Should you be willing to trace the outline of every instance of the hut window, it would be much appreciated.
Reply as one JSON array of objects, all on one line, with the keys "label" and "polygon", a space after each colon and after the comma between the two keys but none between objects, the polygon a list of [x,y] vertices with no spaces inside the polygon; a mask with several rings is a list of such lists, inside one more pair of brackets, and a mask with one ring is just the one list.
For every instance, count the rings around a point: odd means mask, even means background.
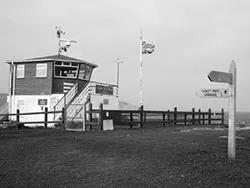
[{"label": "hut window", "polygon": [[73,78],[77,78],[78,66],[73,66],[69,63],[63,63],[62,65],[56,64],[55,63],[54,69],[54,73],[55,77]]},{"label": "hut window", "polygon": [[45,63],[41,63],[43,64],[36,64],[36,77],[47,77],[47,64]]},{"label": "hut window", "polygon": [[60,62],[55,62],[55,65],[62,65],[62,63]]},{"label": "hut window", "polygon": [[80,66],[79,75],[79,79],[89,80],[92,72],[92,67],[88,65],[82,64]]},{"label": "hut window", "polygon": [[70,63],[68,62],[64,62],[63,65],[68,66],[70,66]]},{"label": "hut window", "polygon": [[17,78],[24,78],[25,65],[24,64],[22,65],[17,65]]},{"label": "hut window", "polygon": [[70,65],[75,66],[76,66],[77,68],[78,64],[79,63],[73,63]]}]

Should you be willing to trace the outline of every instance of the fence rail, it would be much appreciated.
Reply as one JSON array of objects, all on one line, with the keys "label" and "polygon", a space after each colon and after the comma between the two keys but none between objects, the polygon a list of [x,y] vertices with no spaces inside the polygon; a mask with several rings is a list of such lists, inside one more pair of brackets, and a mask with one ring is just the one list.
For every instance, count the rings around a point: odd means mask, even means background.
[{"label": "fence rail", "polygon": [[[48,111],[48,108],[46,107],[44,112],[36,112],[22,113],[21,114],[19,109],[15,112],[17,113],[8,114],[10,113],[4,114],[0,114],[0,116],[5,116],[9,121],[9,117],[12,116],[16,116],[16,123],[31,124],[44,124],[44,128],[48,129],[47,128],[48,123],[61,123],[62,125],[62,129],[64,129],[65,121],[65,111],[64,107],[61,111]],[[44,121],[20,121],[20,116],[25,116],[27,115],[44,115]],[[59,121],[52,121],[48,120],[48,114],[59,114],[57,113],[61,113],[62,119]]]},{"label": "fence rail", "polygon": [[108,119],[112,119],[115,126],[123,125],[127,125],[131,127],[131,128],[137,124],[141,127],[145,125],[160,124],[164,126],[169,125],[176,125],[180,124],[184,125],[193,124],[215,124],[224,125],[224,109],[221,110],[221,112],[212,112],[210,108],[207,112],[203,112],[199,109],[197,112],[193,107],[192,111],[178,111],[176,106],[173,111],[167,110],[169,111],[160,111],[144,110],[142,106],[139,110],[104,110],[102,103],[98,109],[92,109],[92,105],[90,102],[89,109],[85,111],[85,120],[87,121],[84,123],[92,129],[92,126],[99,126],[103,130],[103,120]]}]

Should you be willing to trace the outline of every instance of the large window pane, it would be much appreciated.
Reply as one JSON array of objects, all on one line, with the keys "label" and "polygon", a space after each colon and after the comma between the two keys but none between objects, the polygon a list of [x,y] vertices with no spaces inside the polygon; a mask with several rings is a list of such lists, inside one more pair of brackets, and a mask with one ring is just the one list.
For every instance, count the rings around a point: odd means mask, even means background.
[{"label": "large window pane", "polygon": [[41,64],[36,64],[36,77],[47,77],[47,63],[43,63]]},{"label": "large window pane", "polygon": [[88,65],[82,64],[80,66],[79,75],[79,79],[89,80],[92,72],[92,67]]},{"label": "large window pane", "polygon": [[59,77],[72,78],[77,78],[78,67],[66,66],[60,65],[62,66],[58,65],[55,65],[55,77]]},{"label": "large window pane", "polygon": [[17,72],[16,70],[17,74],[17,78],[24,78],[25,70],[25,65],[23,64],[21,65],[17,65]]}]

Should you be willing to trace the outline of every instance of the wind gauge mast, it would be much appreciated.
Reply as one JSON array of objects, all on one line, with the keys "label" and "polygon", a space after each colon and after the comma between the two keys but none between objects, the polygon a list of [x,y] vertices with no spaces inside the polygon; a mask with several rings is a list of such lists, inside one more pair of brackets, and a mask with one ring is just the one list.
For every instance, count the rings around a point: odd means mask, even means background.
[{"label": "wind gauge mast", "polygon": [[58,55],[59,55],[63,52],[67,52],[68,49],[71,45],[71,43],[78,43],[76,42],[78,41],[74,40],[61,39],[62,34],[63,35],[65,35],[65,32],[61,29],[60,25],[59,27],[56,27],[56,32],[58,40]]}]

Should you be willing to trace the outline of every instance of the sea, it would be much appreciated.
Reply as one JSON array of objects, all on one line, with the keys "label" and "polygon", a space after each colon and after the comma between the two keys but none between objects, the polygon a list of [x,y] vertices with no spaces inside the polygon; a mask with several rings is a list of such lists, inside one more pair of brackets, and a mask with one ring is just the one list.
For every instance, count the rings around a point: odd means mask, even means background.
[{"label": "sea", "polygon": [[[237,112],[236,115],[236,125],[239,126],[250,126],[250,112]],[[227,125],[228,121],[228,114],[229,113],[225,112],[225,122]]]}]

